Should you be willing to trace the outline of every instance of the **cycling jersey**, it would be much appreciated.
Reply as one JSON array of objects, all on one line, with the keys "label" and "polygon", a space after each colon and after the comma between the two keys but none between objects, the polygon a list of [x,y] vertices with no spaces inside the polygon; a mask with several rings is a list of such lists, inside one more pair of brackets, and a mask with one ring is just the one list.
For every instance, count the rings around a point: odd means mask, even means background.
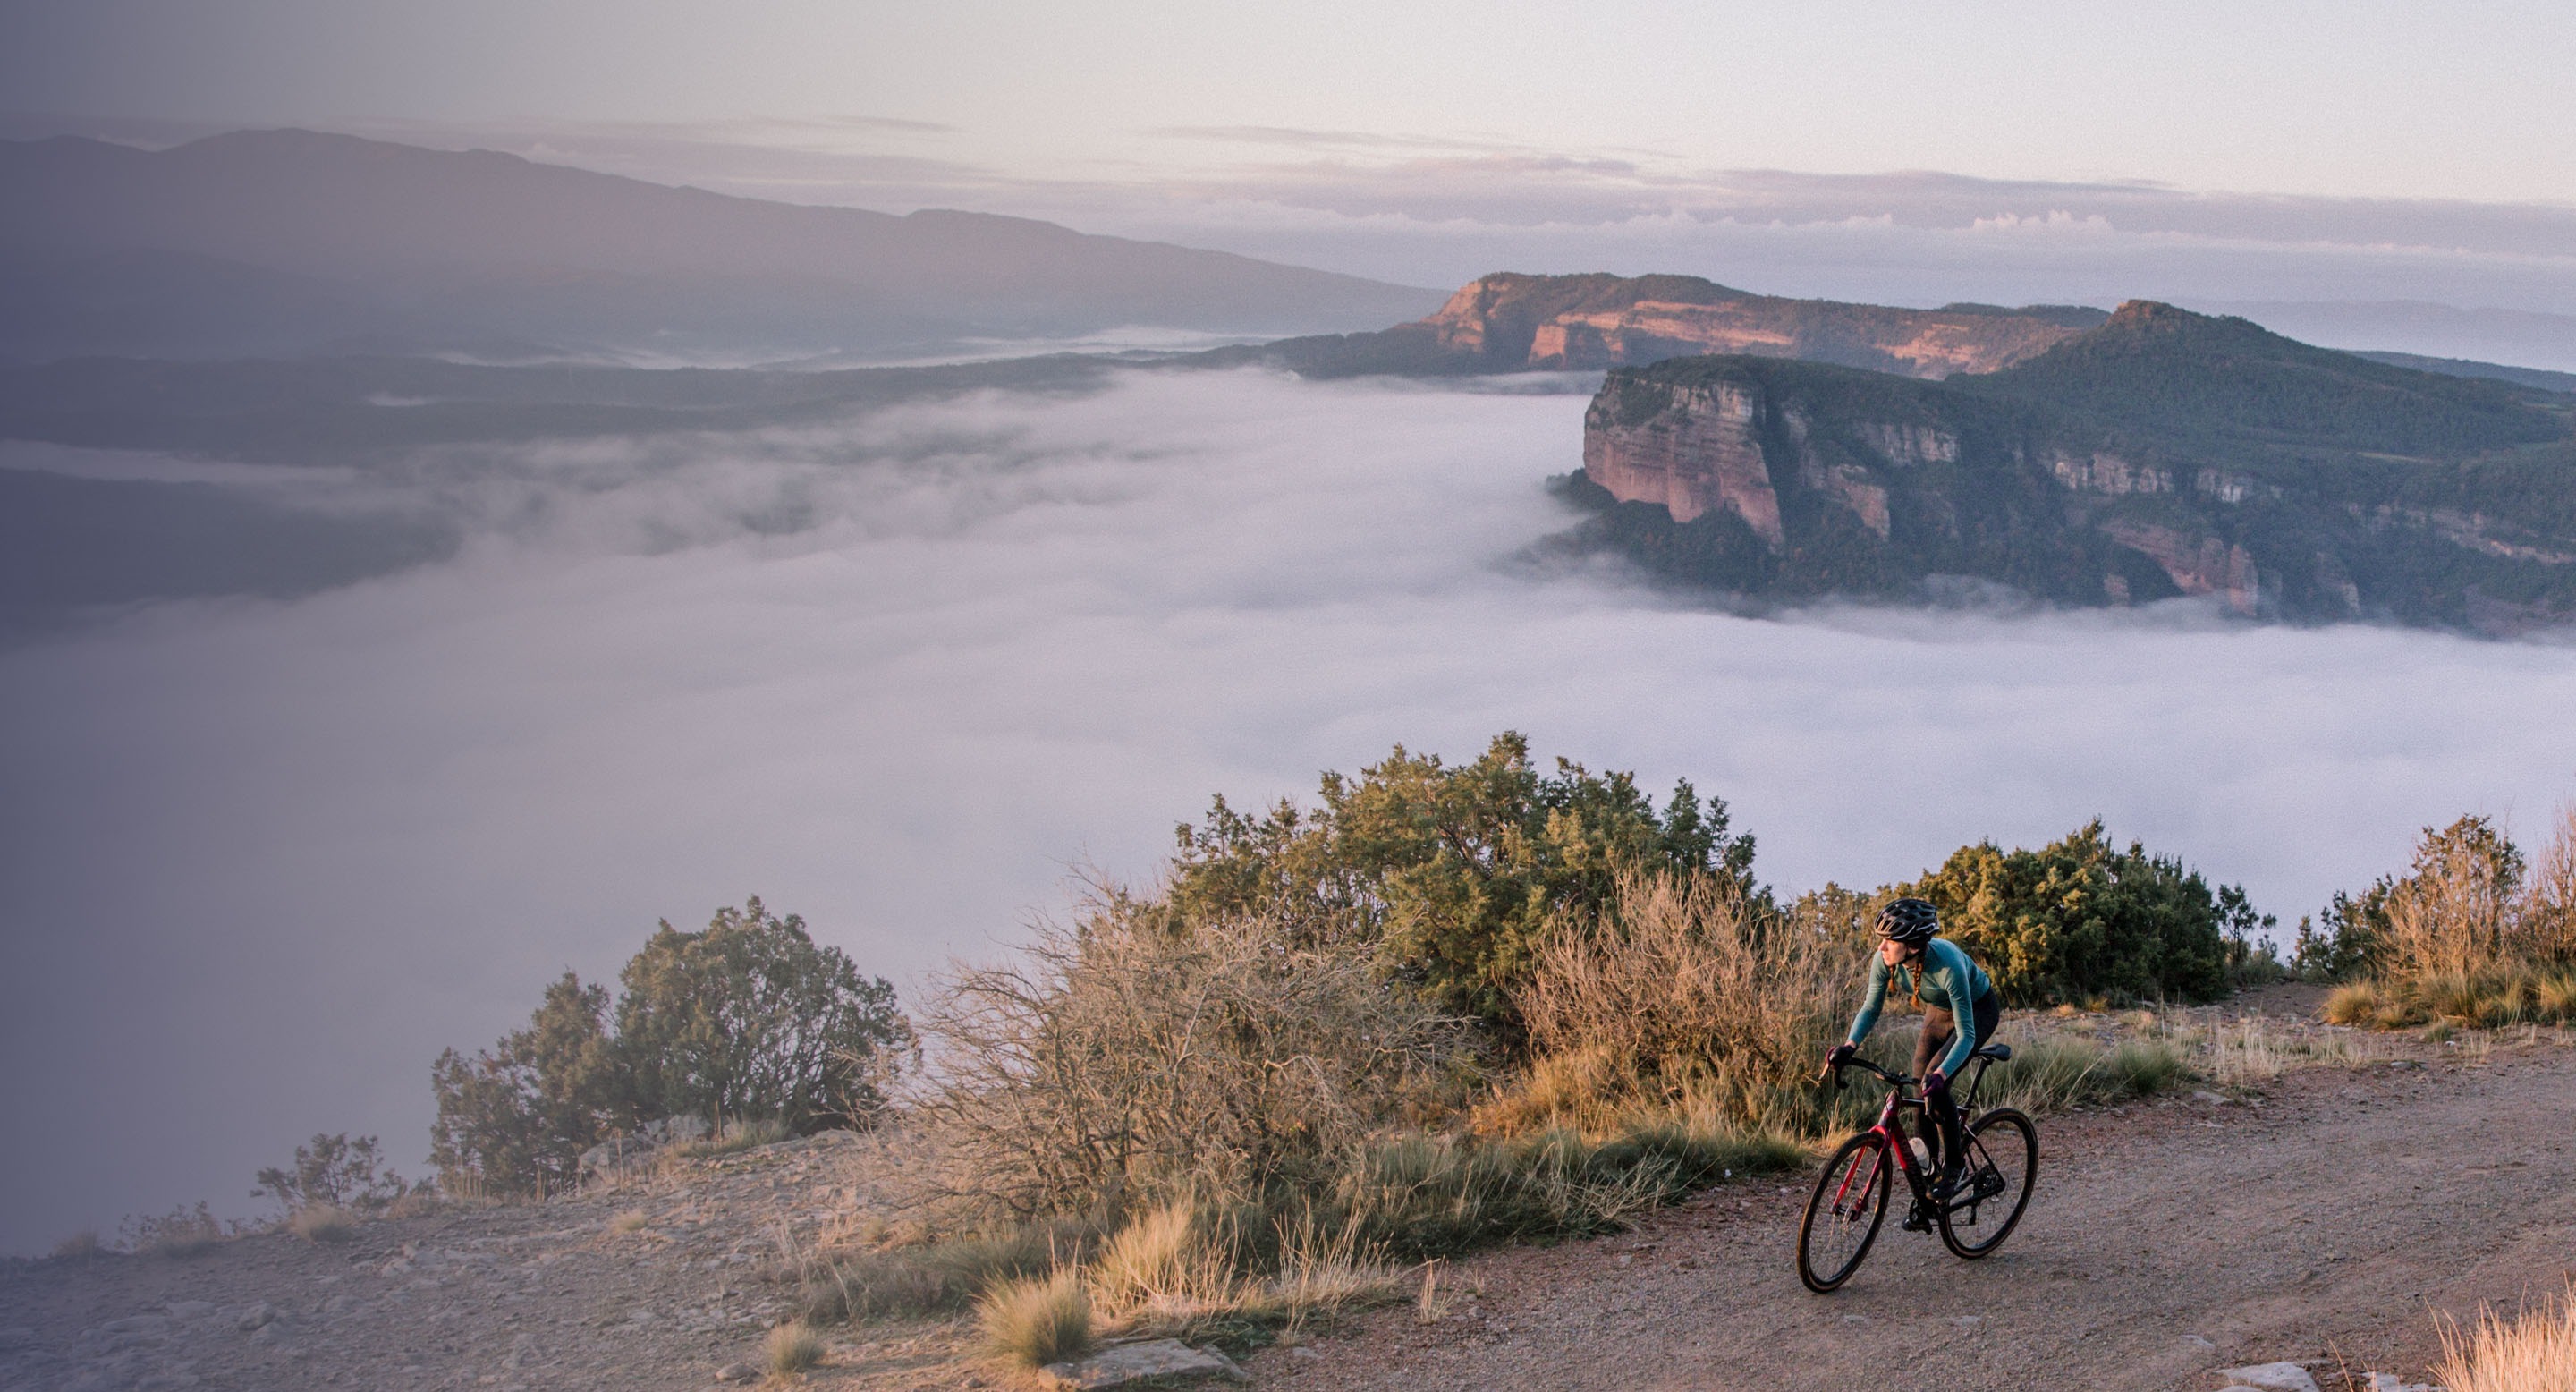
[{"label": "cycling jersey", "polygon": [[1955,1075],[1977,1048],[1986,1042],[1978,1036],[1976,1002],[1992,993],[1988,976],[1956,945],[1937,937],[1926,942],[1919,984],[1911,966],[1888,967],[1883,958],[1873,958],[1866,997],[1846,1039],[1857,1047],[1873,1028],[1885,999],[1891,972],[1903,974],[1905,986],[1916,996],[1946,1005],[1955,1020],[1955,1037],[1939,1068],[1946,1075]]}]

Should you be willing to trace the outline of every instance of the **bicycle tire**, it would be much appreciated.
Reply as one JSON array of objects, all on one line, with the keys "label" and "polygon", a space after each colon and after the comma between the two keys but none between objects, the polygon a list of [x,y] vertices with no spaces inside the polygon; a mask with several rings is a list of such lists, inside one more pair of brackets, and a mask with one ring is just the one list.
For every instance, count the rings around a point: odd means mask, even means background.
[{"label": "bicycle tire", "polygon": [[[1874,1244],[1885,1216],[1894,1167],[1883,1137],[1872,1131],[1853,1137],[1838,1148],[1818,1178],[1802,1216],[1797,1245],[1798,1275],[1809,1290],[1822,1294],[1830,1293],[1850,1279]],[[1834,1247],[1836,1237],[1849,1242],[1856,1230],[1858,1239],[1846,1256],[1837,1257],[1825,1247]],[[1837,1262],[1831,1271],[1818,1271],[1818,1257]],[[1826,1221],[1820,1244],[1819,1213]]]},{"label": "bicycle tire", "polygon": [[[1974,1260],[1992,1254],[2020,1222],[2035,1183],[2040,1155],[2036,1128],[2026,1115],[2012,1108],[1998,1108],[1980,1115],[1966,1130],[1967,1165],[1962,1183],[1972,1183],[1991,1168],[2003,1187],[1992,1194],[1966,1203],[1943,1207],[1937,1219],[1942,1242],[1959,1258]],[[1999,1221],[1987,1230],[1979,1218],[1995,1216],[1989,1206],[2009,1202]],[[1958,1230],[1966,1226],[1985,1230],[1986,1235],[1977,1242]],[[2009,1139],[1995,1134],[1999,1132],[2009,1133]]]}]

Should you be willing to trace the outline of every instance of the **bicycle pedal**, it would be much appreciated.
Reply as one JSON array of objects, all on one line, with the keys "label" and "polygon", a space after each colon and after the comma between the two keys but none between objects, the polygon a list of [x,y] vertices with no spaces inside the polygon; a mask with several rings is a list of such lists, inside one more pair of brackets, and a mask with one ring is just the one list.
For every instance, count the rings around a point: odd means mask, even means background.
[{"label": "bicycle pedal", "polygon": [[1933,1220],[1925,1211],[1918,1207],[1910,1211],[1901,1225],[1902,1230],[1916,1232],[1928,1232],[1932,1230]]}]

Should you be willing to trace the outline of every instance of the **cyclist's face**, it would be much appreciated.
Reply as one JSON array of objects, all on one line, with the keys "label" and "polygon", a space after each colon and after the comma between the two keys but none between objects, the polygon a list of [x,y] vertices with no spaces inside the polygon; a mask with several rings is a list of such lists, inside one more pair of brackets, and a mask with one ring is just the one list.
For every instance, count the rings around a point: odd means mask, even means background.
[{"label": "cyclist's face", "polygon": [[1907,946],[1896,939],[1883,939],[1879,947],[1879,954],[1884,962],[1891,967],[1899,965],[1904,961],[1907,955]]}]

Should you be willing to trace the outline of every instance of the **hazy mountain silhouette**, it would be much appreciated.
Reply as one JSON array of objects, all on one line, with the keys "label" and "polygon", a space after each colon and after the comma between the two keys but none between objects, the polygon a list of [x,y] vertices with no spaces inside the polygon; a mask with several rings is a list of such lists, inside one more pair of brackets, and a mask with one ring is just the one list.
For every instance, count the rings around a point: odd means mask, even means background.
[{"label": "hazy mountain silhouette", "polygon": [[0,144],[0,352],[21,360],[89,353],[206,355],[354,346],[376,351],[460,350],[509,359],[569,348],[680,352],[867,352],[981,337],[1062,336],[1132,325],[1221,332],[1284,333],[1383,327],[1436,309],[1442,294],[1168,244],[1086,235],[1042,221],[938,210],[903,215],[758,201],[538,163],[491,151],[445,152],[301,130],[239,131],[156,152],[72,137]]}]

